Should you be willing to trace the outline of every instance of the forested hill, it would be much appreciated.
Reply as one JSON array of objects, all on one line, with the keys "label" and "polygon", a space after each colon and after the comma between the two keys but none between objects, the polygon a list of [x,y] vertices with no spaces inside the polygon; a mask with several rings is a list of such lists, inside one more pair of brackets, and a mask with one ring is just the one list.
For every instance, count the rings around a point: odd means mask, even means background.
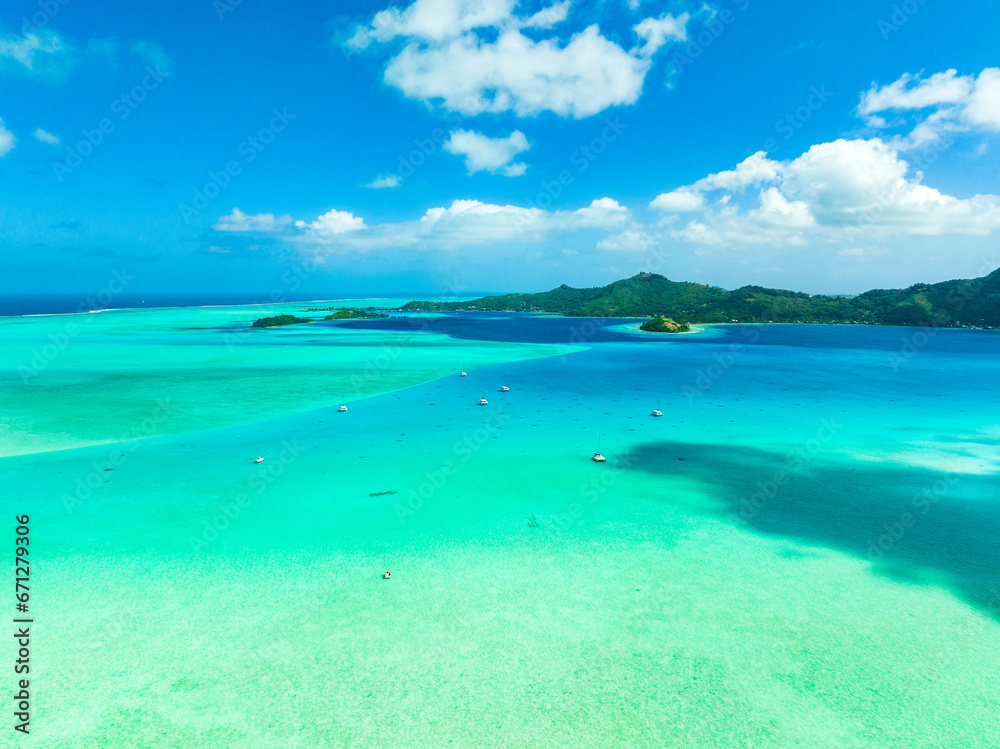
[{"label": "forested hill", "polygon": [[874,290],[852,297],[810,295],[799,292],[748,286],[731,291],[696,283],[672,281],[658,274],[644,273],[601,287],[579,289],[564,285],[546,292],[492,296],[465,302],[410,302],[401,310],[448,311],[523,311],[594,317],[668,317],[680,323],[844,323],[954,327],[1000,327],[1000,273],[999,269],[983,278],[914,285],[906,289]]}]

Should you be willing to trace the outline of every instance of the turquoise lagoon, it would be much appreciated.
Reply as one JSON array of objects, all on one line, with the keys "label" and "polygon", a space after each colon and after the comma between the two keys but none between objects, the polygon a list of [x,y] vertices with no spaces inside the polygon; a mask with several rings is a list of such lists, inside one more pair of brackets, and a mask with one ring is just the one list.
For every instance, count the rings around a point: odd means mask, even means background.
[{"label": "turquoise lagoon", "polygon": [[[27,746],[64,747],[907,747],[994,747],[1000,712],[1000,414],[995,377],[1000,341],[996,333],[831,326],[718,326],[694,335],[661,337],[632,332],[628,323],[514,315],[442,315],[251,330],[254,317],[303,309],[301,303],[268,307],[185,308],[0,319],[3,514],[31,514],[34,715]],[[608,463],[589,461],[599,442]]]}]

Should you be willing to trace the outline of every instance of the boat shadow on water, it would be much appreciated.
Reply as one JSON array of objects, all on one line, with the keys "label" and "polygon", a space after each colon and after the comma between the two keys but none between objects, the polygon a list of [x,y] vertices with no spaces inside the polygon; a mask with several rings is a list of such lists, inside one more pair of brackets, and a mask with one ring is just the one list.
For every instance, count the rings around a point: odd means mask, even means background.
[{"label": "boat shadow on water", "polygon": [[817,456],[800,464],[783,453],[758,448],[667,441],[641,444],[632,449],[633,469],[653,474],[697,481],[712,493],[728,520],[757,532],[826,547],[871,561],[875,572],[904,583],[945,584],[952,593],[1000,623],[1000,516],[996,504],[996,478],[990,475],[952,474],[928,469],[855,460],[839,456]]}]

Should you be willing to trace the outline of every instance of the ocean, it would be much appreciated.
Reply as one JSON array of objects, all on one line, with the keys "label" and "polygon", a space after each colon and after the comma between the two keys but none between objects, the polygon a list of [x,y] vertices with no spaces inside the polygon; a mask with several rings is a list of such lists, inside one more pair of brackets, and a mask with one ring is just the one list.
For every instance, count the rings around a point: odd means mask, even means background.
[{"label": "ocean", "polygon": [[1000,704],[1000,417],[995,380],[1000,334],[988,331],[797,325],[715,326],[676,337],[642,333],[634,321],[484,313],[397,315],[392,318],[252,329],[256,316],[303,311],[301,301],[275,305],[148,309],[0,319],[0,469],[10,538],[16,515],[30,514],[34,634],[32,734],[47,747],[686,747],[934,748],[994,747]]}]

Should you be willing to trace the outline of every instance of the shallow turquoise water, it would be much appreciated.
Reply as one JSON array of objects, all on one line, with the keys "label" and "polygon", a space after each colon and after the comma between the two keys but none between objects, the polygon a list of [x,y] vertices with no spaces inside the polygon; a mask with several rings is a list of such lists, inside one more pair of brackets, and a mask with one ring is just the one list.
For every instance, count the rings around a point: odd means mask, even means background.
[{"label": "shallow turquoise water", "polygon": [[[39,631],[36,740],[52,747],[342,746],[993,747],[1000,704],[1000,535],[995,373],[1000,335],[943,330],[903,362],[894,359],[912,330],[839,327],[716,328],[694,336],[658,338],[561,318],[449,316],[267,331],[224,352],[246,309],[123,312],[81,335],[17,394],[17,354],[39,345],[52,318],[2,319],[0,337],[8,381],[5,412],[18,418],[2,459],[7,513],[31,511]],[[408,342],[341,414],[336,391],[402,335]],[[186,410],[139,435],[130,432],[165,392]],[[607,464],[589,462],[599,439]],[[142,436],[115,443],[100,435]]]}]

